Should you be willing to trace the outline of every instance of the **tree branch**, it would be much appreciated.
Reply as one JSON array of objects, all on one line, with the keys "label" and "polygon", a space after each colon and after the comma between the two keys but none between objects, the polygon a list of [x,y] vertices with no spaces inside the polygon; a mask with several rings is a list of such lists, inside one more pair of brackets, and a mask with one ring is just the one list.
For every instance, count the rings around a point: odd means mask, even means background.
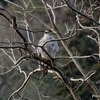
[{"label": "tree branch", "polygon": [[72,6],[69,0],[64,0],[65,2],[68,6],[70,8],[74,11],[81,15],[85,17],[91,21],[97,24],[98,25],[100,25],[100,23],[95,20],[91,18],[79,11],[80,10],[74,9],[76,8]]},{"label": "tree branch", "polygon": [[[73,59],[73,54],[72,53],[69,49],[67,45],[67,42],[63,40],[61,40],[61,42],[65,49],[68,53],[70,56],[71,58],[72,56],[72,59],[78,69],[85,78],[86,73],[82,67],[79,63],[74,57]],[[61,39],[62,37],[61,33],[59,32],[57,28],[53,22],[53,20],[52,20],[49,12],[47,8],[45,0],[42,0],[43,3],[49,18],[50,22],[52,26],[52,27],[51,31],[55,33],[57,35],[58,39]],[[90,84],[90,85],[94,91],[95,93],[95,94],[99,95],[100,93],[98,89],[93,82],[89,79],[89,80],[86,81]],[[72,96],[74,97],[74,95]],[[76,98],[74,98],[74,99],[75,99]]]},{"label": "tree branch", "polygon": [[8,13],[8,11],[2,8],[0,8],[0,10],[1,10],[7,13],[11,18],[11,21],[7,16],[7,15],[2,14],[4,13],[0,13],[0,15],[4,17],[6,19],[7,19],[10,24],[16,32],[24,42],[24,47],[27,48],[27,40],[26,39],[18,29],[16,21],[16,17],[11,15],[12,14]]}]

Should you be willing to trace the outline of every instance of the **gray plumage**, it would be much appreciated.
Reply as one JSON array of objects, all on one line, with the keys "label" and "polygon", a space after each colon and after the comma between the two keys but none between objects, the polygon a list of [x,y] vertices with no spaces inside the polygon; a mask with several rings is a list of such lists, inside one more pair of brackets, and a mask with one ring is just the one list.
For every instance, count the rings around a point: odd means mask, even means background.
[{"label": "gray plumage", "polygon": [[[50,34],[50,32],[46,30],[44,33],[44,36],[40,39],[40,41],[39,41],[38,46],[42,46],[37,48],[38,55],[40,55],[43,58],[47,60],[51,61],[51,58],[55,58],[56,54],[59,51],[59,47],[57,41],[52,41],[52,40],[55,40],[55,38],[52,35],[52,34]],[[48,42],[48,41],[50,41]],[[43,47],[41,48],[41,47]],[[42,48],[44,48],[42,49]],[[43,49],[45,49],[43,50]],[[46,50],[44,51],[44,50]],[[49,55],[49,56],[48,56]]]}]

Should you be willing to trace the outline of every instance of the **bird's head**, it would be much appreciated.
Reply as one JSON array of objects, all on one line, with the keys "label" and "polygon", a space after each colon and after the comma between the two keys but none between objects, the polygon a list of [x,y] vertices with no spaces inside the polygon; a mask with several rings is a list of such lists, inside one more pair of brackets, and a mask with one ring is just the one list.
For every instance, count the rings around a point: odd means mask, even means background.
[{"label": "bird's head", "polygon": [[44,34],[49,34],[53,31],[50,30],[45,30]]}]

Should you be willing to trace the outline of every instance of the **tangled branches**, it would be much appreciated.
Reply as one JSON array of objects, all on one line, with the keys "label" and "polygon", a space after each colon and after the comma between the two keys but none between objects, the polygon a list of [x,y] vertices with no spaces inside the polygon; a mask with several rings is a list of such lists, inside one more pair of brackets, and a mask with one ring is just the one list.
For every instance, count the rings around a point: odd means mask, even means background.
[{"label": "tangled branches", "polygon": [[[9,0],[3,0],[6,1],[10,6],[7,8],[14,7],[13,14],[11,12],[5,8],[1,6],[0,11],[0,18],[9,24],[3,26],[7,28],[6,32],[2,29],[6,34],[10,34],[3,40],[0,37],[1,61],[2,61],[1,66],[3,62],[8,62],[3,65],[7,66],[9,67],[1,67],[1,68],[0,76],[4,76],[8,75],[10,77],[10,73],[16,72],[23,75],[24,77],[21,81],[20,85],[19,87],[19,83],[15,91],[15,89],[11,89],[11,91],[13,91],[8,98],[8,100],[15,99],[31,100],[29,96],[25,97],[24,93],[25,91],[27,95],[26,87],[31,86],[30,84],[32,80],[33,83],[33,77],[39,81],[41,83],[41,81],[45,81],[47,78],[49,84],[47,90],[46,87],[47,86],[42,84],[39,89],[34,81],[34,86],[37,92],[39,100],[40,100],[44,97],[48,99],[49,97],[58,99],[74,98],[74,100],[81,100],[81,96],[79,95],[80,89],[80,87],[84,87],[84,83],[88,84],[90,87],[90,91],[94,92],[94,95],[90,98],[94,97],[100,100],[99,96],[100,94],[98,87],[93,81],[91,77],[95,76],[97,70],[91,68],[84,68],[83,65],[86,67],[90,66],[88,65],[90,64],[84,64],[84,58],[87,61],[88,58],[90,58],[97,63],[99,63],[100,53],[100,37],[99,33],[100,29],[100,16],[97,14],[96,18],[94,14],[100,7],[100,6],[96,4],[100,1],[96,0],[97,1],[93,2],[90,0],[85,1],[81,0],[79,5],[77,4],[77,0],[71,2],[68,0],[53,0],[49,2],[48,0],[41,0],[41,4],[40,7],[36,7],[34,0],[25,1],[25,0],[19,1],[21,0],[17,0],[17,2],[12,2]],[[90,35],[84,34],[85,38],[89,39],[93,42],[95,42],[98,49],[90,54],[86,55],[83,52],[83,57],[80,51],[76,50],[78,54],[74,53],[74,51],[72,48],[76,49],[76,44],[70,48],[69,49],[72,40],[73,41],[80,33],[81,35],[81,31],[85,31],[86,29],[87,33],[91,31],[92,34],[88,34]],[[38,55],[36,50],[38,46],[39,47],[46,53],[47,53],[45,49],[44,51],[44,46],[49,42],[53,42],[51,41],[56,41],[60,44],[60,49],[57,56],[53,59],[52,60],[54,64],[54,65],[49,61],[45,60],[45,59]],[[62,92],[61,97],[57,96],[56,96],[48,92],[46,96],[46,91],[49,91],[50,87],[50,81],[49,77],[51,78],[52,82],[53,82],[57,81],[58,83],[56,87],[54,83],[53,83],[54,87],[52,87],[57,89],[57,86],[61,85],[66,92],[67,96],[63,98],[64,94]],[[46,30],[44,29],[50,30],[52,33],[57,39],[48,41],[43,44],[43,46],[36,45],[42,35],[41,34]],[[63,15],[67,16],[66,15],[65,12],[69,11],[67,10],[71,10],[74,11],[74,17],[75,19],[73,21],[69,18],[71,24],[69,27],[68,20],[66,17],[63,20]],[[43,67],[47,67],[47,72],[48,72],[46,76],[42,76],[44,69],[39,68],[38,65],[39,65],[38,61],[42,62],[48,66],[40,65]],[[72,67],[73,70],[70,70],[71,66],[73,67],[74,66],[75,70],[80,77],[75,77],[75,73],[73,68]],[[42,88],[42,85],[43,85],[44,88],[44,92],[42,89],[42,93],[41,94],[40,88]],[[84,45],[85,43],[83,37],[81,37],[83,41]],[[61,13],[62,11],[62,15],[59,15],[59,11]],[[7,59],[7,60],[3,61],[2,58]],[[70,74],[70,76],[66,76],[68,75],[66,73]],[[1,26],[3,25],[0,22]],[[59,24],[63,24],[63,26],[61,25]],[[92,63],[91,66],[93,66]],[[66,71],[63,70],[66,69]],[[60,84],[61,81],[62,84]],[[25,68],[22,67],[24,66]]]}]

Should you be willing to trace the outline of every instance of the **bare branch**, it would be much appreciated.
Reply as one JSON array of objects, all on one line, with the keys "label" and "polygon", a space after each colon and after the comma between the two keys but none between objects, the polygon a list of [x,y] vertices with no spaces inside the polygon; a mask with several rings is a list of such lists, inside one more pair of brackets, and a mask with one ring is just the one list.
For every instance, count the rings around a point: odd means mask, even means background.
[{"label": "bare branch", "polygon": [[19,88],[11,94],[9,98],[7,99],[10,100],[12,96],[16,93],[17,93],[23,88],[27,85],[30,80],[32,74],[37,73],[35,72],[40,71],[40,69],[37,69],[29,73],[28,77],[27,78],[23,83],[20,88]]},{"label": "bare branch", "polygon": [[[73,59],[72,59],[78,69],[82,74],[85,78],[85,76],[86,74],[84,70],[77,60],[73,58],[73,54],[72,53],[69,49],[67,45],[66,41],[61,40],[62,44],[63,45],[65,49],[68,53]],[[56,34],[59,39],[63,37],[62,36],[61,33],[60,33],[55,25],[52,20],[50,16],[50,14],[47,9],[46,4],[44,0],[42,0],[43,3],[47,12],[50,22],[52,26],[52,31]],[[100,94],[98,89],[97,88],[94,84],[94,82],[93,84],[91,80],[87,80],[87,81],[90,85],[96,94]],[[66,0],[65,2],[67,3]],[[68,6],[69,6],[69,5],[68,4]],[[74,10],[75,10],[75,9],[74,8]]]},{"label": "bare branch", "polygon": [[72,6],[69,0],[64,0],[65,2],[68,6],[69,7],[74,11],[81,15],[85,17],[91,21],[97,24],[98,25],[100,25],[100,23],[93,19],[89,17],[83,13],[76,9],[74,9],[76,8]]},{"label": "bare branch", "polygon": [[96,73],[96,70],[95,70],[88,72],[84,78],[80,78],[76,79],[74,78],[70,78],[71,81],[80,81],[84,82],[88,80],[90,77]]}]

